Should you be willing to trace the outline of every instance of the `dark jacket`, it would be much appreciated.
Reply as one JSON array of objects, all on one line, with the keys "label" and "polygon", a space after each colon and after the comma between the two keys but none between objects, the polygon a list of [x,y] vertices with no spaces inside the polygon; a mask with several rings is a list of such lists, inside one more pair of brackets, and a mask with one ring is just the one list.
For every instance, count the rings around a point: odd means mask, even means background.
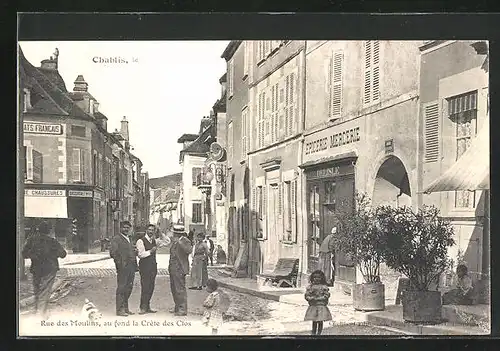
[{"label": "dark jacket", "polygon": [[188,257],[192,250],[192,245],[188,238],[184,237],[180,237],[178,241],[174,241],[171,246],[170,251],[169,270],[182,274],[187,275],[189,272],[189,262]]},{"label": "dark jacket", "polygon": [[23,257],[31,259],[31,265],[30,270],[33,275],[44,276],[59,270],[58,257],[62,258],[66,257],[66,252],[60,243],[55,239],[46,235],[40,234],[35,234],[30,236],[22,252]]},{"label": "dark jacket", "polygon": [[119,235],[115,235],[111,241],[110,255],[113,259],[115,263],[116,269],[119,270],[129,267],[135,269],[137,268],[137,263],[136,254],[133,245],[126,240],[121,234],[117,234]]}]

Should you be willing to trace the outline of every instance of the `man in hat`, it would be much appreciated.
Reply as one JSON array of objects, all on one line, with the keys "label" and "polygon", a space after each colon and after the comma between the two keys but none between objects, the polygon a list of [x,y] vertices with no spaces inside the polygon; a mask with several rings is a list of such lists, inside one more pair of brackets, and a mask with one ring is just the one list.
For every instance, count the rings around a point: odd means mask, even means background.
[{"label": "man in hat", "polygon": [[176,316],[183,316],[187,315],[187,301],[186,276],[189,272],[189,262],[188,257],[192,250],[192,245],[190,241],[186,236],[183,226],[175,225],[173,229],[173,241],[170,249],[169,272],[170,285],[175,307],[169,312],[173,312]]},{"label": "man in hat", "polygon": [[334,245],[334,237],[337,232],[337,227],[333,227],[330,234],[324,239],[320,246],[319,250],[319,254],[318,269],[322,271],[325,275],[327,282],[329,286],[333,286],[335,278],[334,259],[335,246]]},{"label": "man in hat", "polygon": [[48,318],[48,306],[57,271],[59,270],[58,258],[62,258],[66,257],[66,252],[60,243],[54,238],[50,236],[50,229],[48,223],[42,222],[38,227],[38,232],[29,237],[23,249],[22,253],[22,257],[31,259],[31,265],[30,270],[33,275],[33,286],[35,298],[35,310],[37,314],[41,313],[43,318]]},{"label": "man in hat", "polygon": [[135,249],[131,242],[130,235],[131,223],[128,221],[124,221],[120,223],[120,234],[114,236],[111,242],[110,255],[114,261],[117,273],[116,306],[116,315],[124,317],[135,314],[129,310],[128,301],[132,292],[135,273],[137,270],[137,262]]}]

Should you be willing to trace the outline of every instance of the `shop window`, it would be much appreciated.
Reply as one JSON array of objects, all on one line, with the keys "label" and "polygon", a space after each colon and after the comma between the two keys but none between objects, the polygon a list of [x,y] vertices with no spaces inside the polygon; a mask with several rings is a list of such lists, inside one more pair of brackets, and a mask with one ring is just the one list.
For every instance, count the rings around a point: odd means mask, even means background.
[{"label": "shop window", "polygon": [[329,206],[331,211],[335,211],[336,199],[336,182],[334,181],[329,181],[325,182],[325,200],[324,205]]},{"label": "shop window", "polygon": [[320,190],[319,186],[315,185],[309,188],[309,211],[310,227],[309,250],[310,256],[317,256],[319,253],[319,240],[321,239],[320,232]]},{"label": "shop window", "polygon": [[202,223],[202,204],[200,203],[193,203],[192,206],[192,222],[195,223]]},{"label": "shop window", "polygon": [[[469,147],[473,138],[477,135],[477,91],[467,93],[448,99],[448,114],[450,119],[455,123],[456,151],[456,159],[459,159],[462,155]],[[455,208],[475,208],[475,191],[466,191],[455,191]]]}]

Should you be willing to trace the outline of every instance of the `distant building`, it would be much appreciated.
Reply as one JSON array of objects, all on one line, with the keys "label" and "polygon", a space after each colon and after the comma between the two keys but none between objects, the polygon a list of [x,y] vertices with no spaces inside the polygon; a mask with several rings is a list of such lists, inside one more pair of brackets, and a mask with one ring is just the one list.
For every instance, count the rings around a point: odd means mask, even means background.
[{"label": "distant building", "polygon": [[[86,253],[101,249],[100,240],[118,233],[118,221],[125,219],[133,221],[133,196],[132,166],[128,130],[128,122],[125,117],[121,124],[121,132],[111,133],[107,132],[107,117],[98,111],[99,103],[88,91],[88,85],[83,76],[79,75],[75,80],[73,91],[68,91],[64,82],[58,71],[58,51],[49,59],[42,61],[41,67],[35,67],[27,61],[19,47],[20,65],[20,88],[23,103],[21,113],[24,134],[25,224],[26,229],[29,233],[42,221],[47,222],[58,240],[69,250]],[[71,227],[76,224],[77,231],[75,236]]]},{"label": "distant building", "polygon": [[181,192],[182,177],[182,173],[178,173],[156,178],[151,178],[149,183],[150,189],[150,222],[156,225],[164,232],[170,229],[172,225],[180,222],[180,210],[178,204]]}]

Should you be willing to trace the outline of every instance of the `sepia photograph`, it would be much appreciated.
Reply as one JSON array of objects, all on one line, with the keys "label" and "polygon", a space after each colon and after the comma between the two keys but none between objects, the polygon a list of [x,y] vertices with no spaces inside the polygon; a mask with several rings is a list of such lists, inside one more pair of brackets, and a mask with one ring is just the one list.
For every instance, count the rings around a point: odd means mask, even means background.
[{"label": "sepia photograph", "polygon": [[18,72],[18,337],[59,336],[326,336],[490,335],[490,253],[489,40],[166,40],[78,41],[18,40]]}]

